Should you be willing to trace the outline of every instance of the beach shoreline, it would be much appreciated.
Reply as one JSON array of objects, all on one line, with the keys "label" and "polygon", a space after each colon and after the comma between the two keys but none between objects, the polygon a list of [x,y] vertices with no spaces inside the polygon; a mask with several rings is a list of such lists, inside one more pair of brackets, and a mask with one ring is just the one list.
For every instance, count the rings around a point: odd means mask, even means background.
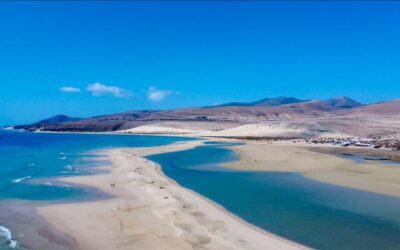
[{"label": "beach shoreline", "polygon": [[399,156],[400,152],[391,151],[387,149],[359,148],[353,147],[344,147],[329,145],[315,145],[303,143],[295,143],[286,141],[270,142],[265,142],[247,141],[243,145],[228,147],[237,154],[239,161],[222,164],[223,167],[230,169],[255,171],[280,172],[287,172],[300,173],[305,177],[313,180],[335,185],[391,196],[400,197],[400,162],[390,162],[393,164],[388,164],[383,161],[368,161],[358,162],[341,156],[341,154],[352,154],[360,156],[379,156],[383,157],[394,156]]},{"label": "beach shoreline", "polygon": [[97,201],[61,204],[39,207],[36,212],[58,230],[72,236],[78,244],[80,249],[128,249],[192,249],[197,247],[211,249],[305,249],[305,247],[267,232],[247,223],[226,211],[223,207],[181,186],[164,175],[160,166],[144,158],[149,155],[183,150],[202,145],[202,141],[192,141],[157,147],[113,149],[105,151],[109,156],[113,164],[105,168],[110,172],[97,175],[62,178],[61,181],[76,184],[83,184],[96,188],[113,196],[109,199]]},{"label": "beach shoreline", "polygon": [[[53,227],[71,237],[78,243],[80,249],[90,249],[94,248],[107,249],[112,249],[112,246],[143,249],[169,249],[173,248],[184,249],[190,249],[204,239],[204,234],[199,237],[190,237],[189,244],[187,240],[179,240],[178,236],[170,236],[174,230],[185,231],[174,226],[168,226],[162,225],[162,234],[169,234],[168,244],[158,242],[156,245],[137,236],[135,241],[125,246],[119,242],[113,242],[117,238],[122,238],[118,233],[109,238],[110,247],[102,247],[97,244],[80,238],[81,233],[68,225],[78,224],[78,218],[71,214],[64,218],[64,213],[75,210],[90,212],[95,207],[103,206],[108,209],[96,212],[105,216],[117,216],[110,211],[115,210],[115,205],[131,203],[130,199],[139,191],[133,192],[125,187],[122,194],[109,186],[113,179],[122,177],[132,171],[126,168],[119,177],[111,177],[122,163],[142,164],[140,168],[148,168],[157,174],[144,172],[141,177],[149,181],[137,183],[135,187],[143,191],[149,185],[151,179],[169,186],[178,189],[179,196],[182,192],[188,194],[191,198],[195,197],[195,202],[201,201],[211,205],[202,211],[216,211],[224,216],[226,221],[236,221],[241,229],[245,228],[253,234],[257,234],[257,239],[249,243],[257,242],[256,245],[265,244],[260,238],[265,238],[273,241],[274,249],[296,249],[305,247],[270,233],[247,222],[235,215],[227,211],[221,206],[189,189],[180,186],[172,179],[164,175],[160,166],[147,160],[145,157],[150,155],[184,150],[203,145],[204,141],[181,142],[165,146],[145,148],[131,148],[113,149],[100,152],[114,159],[112,166],[99,167],[107,172],[99,175],[62,178],[59,181],[80,185],[84,185],[95,188],[113,196],[110,200],[102,201],[76,203],[60,204],[38,208],[37,212]],[[304,143],[295,143],[287,141],[269,142],[219,138],[213,138],[213,140],[223,142],[241,142],[240,145],[227,147],[237,153],[239,160],[222,164],[222,167],[239,170],[262,171],[295,172],[301,174],[307,178],[325,183],[398,197],[400,196],[400,188],[397,184],[397,175],[392,175],[394,166],[384,165],[380,161],[361,164],[339,156],[340,153],[347,152],[369,155],[388,155],[394,153],[385,149],[363,149],[351,147],[347,148],[328,145],[311,145]],[[148,200],[139,194],[139,202],[127,205],[129,211],[145,204],[150,207],[158,202]],[[385,177],[378,180],[378,184],[368,183],[369,179],[363,177],[362,170],[374,177]],[[174,203],[175,212],[182,213],[179,208],[185,206],[183,201]],[[148,196],[161,197],[159,192],[145,190]],[[94,238],[103,237],[105,232],[100,232],[94,237],[89,233],[84,238]],[[127,159],[116,159],[115,154],[123,154]],[[202,222],[203,225],[197,225],[197,229],[213,223],[207,222]],[[131,238],[130,233],[123,232],[123,238]],[[239,234],[233,236],[223,236],[231,240],[237,238]],[[210,249],[225,249],[219,245],[210,247]],[[155,215],[147,211],[145,217],[154,217]],[[88,220],[86,226],[90,228],[93,218]],[[349,178],[345,178],[351,171],[355,172]],[[246,246],[246,249],[260,249],[256,247]],[[265,159],[259,155],[266,155],[265,152],[270,152]],[[108,225],[99,224],[98,227],[107,228]],[[175,216],[170,214],[164,217],[169,219]],[[169,197],[174,197],[172,193],[163,194]],[[137,222],[134,218],[126,218],[126,221],[131,220]],[[152,228],[152,234],[159,229]],[[226,249],[233,249],[238,248],[230,246]],[[243,248],[240,242],[238,250]],[[154,220],[155,226],[160,221]],[[73,219],[67,223],[67,219]]]},{"label": "beach shoreline", "polygon": [[56,229],[43,218],[37,214],[36,209],[39,207],[48,205],[52,203],[47,204],[42,202],[22,201],[17,200],[15,201],[9,201],[0,203],[0,216],[1,226],[7,230],[9,230],[9,246],[13,248],[20,249],[21,246],[24,249],[39,249],[43,250],[52,249],[61,249],[59,250],[75,249],[77,245],[76,241],[68,235]]}]

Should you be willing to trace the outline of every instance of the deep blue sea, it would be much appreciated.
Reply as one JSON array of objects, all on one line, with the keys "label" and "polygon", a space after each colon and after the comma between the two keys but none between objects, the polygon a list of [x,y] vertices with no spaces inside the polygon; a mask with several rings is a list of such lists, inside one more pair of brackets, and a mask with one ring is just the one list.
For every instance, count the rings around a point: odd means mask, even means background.
[{"label": "deep blue sea", "polygon": [[[142,147],[164,145],[179,141],[192,140],[187,138],[155,136],[100,135],[92,134],[30,133],[0,130],[0,206],[22,200],[30,200],[35,202],[46,201],[55,201],[59,202],[71,200],[78,200],[91,199],[99,195],[97,191],[82,187],[76,187],[54,181],[54,177],[77,175],[86,175],[94,172],[93,166],[103,165],[108,163],[94,159],[99,155],[94,155],[91,151],[113,147]],[[0,250],[18,248],[17,243],[11,234],[10,229],[6,225],[5,214],[0,214]]]}]

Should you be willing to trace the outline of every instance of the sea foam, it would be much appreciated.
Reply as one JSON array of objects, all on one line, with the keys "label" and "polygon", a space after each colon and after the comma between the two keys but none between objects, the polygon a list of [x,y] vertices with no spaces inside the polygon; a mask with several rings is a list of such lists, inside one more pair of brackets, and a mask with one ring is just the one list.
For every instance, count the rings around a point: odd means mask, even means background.
[{"label": "sea foam", "polygon": [[18,244],[18,242],[12,239],[12,236],[11,232],[8,228],[1,226],[0,227],[0,249],[2,246],[6,246],[13,249],[17,248]]},{"label": "sea foam", "polygon": [[32,177],[30,176],[26,176],[24,177],[15,179],[14,178],[11,182],[15,184],[16,183],[18,183],[27,179],[30,179]]}]

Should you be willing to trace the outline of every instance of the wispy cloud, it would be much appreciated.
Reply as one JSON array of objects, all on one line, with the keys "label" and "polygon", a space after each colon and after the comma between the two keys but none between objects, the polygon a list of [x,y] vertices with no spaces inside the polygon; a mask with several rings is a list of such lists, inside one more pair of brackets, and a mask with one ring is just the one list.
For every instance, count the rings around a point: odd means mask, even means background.
[{"label": "wispy cloud", "polygon": [[126,98],[132,96],[132,93],[129,91],[119,87],[115,86],[108,86],[98,82],[94,83],[87,86],[87,90],[93,95],[96,96],[107,95],[111,95],[118,98]]},{"label": "wispy cloud", "polygon": [[156,102],[164,100],[166,97],[172,93],[172,91],[168,90],[160,90],[154,87],[151,87],[148,89],[147,96],[150,101]]},{"label": "wispy cloud", "polygon": [[81,92],[81,89],[74,87],[62,87],[58,90],[65,93],[77,93]]}]

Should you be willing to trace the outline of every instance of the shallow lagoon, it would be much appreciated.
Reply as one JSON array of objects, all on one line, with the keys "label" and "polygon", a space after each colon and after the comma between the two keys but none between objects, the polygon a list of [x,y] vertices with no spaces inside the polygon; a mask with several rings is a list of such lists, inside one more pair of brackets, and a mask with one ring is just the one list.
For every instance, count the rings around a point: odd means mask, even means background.
[{"label": "shallow lagoon", "polygon": [[210,144],[211,146],[204,146],[189,150],[150,156],[148,158],[160,164],[165,174],[182,185],[218,203],[234,214],[263,229],[314,248],[323,249],[400,249],[400,198],[391,197],[332,185],[308,179],[299,174],[293,173],[235,171],[219,167],[218,163],[235,160],[236,156],[232,151]]}]

